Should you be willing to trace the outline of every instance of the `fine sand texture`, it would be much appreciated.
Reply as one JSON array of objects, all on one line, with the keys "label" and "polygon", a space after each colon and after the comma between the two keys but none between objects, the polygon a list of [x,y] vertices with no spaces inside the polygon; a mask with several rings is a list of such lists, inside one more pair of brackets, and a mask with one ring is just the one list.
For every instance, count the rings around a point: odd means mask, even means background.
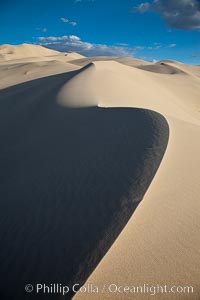
[{"label": "fine sand texture", "polygon": [[[99,288],[99,293],[78,293],[73,299],[78,300],[131,299],[182,300],[200,300],[200,187],[199,183],[200,173],[200,66],[193,66],[170,60],[151,63],[131,58],[107,57],[81,57],[77,54],[65,53],[46,53],[51,50],[44,48],[37,53],[32,45],[15,46],[14,53],[7,54],[5,49],[14,46],[4,45],[0,52],[0,136],[1,140],[0,161],[0,193],[1,219],[0,236],[1,244],[0,257],[1,287],[0,292],[3,299],[38,299],[38,295],[24,294],[24,284],[41,281],[48,282],[91,284]],[[146,283],[150,286],[192,286],[194,290],[193,294],[182,293],[134,294],[109,293],[107,287],[113,283],[119,286],[142,286]],[[26,47],[26,55],[21,51],[22,47]],[[68,293],[67,298],[74,296]]]},{"label": "fine sand texture", "polygon": [[[199,181],[200,159],[200,114],[200,70],[199,66],[190,66],[168,60],[161,66],[165,68],[162,73],[158,62],[153,69],[143,70],[141,68],[124,66],[115,62],[96,62],[92,72],[85,73],[85,79],[81,74],[72,80],[65,89],[66,95],[72,91],[75,83],[79,86],[78,93],[73,94],[74,102],[78,102],[78,94],[95,100],[99,106],[110,107],[121,106],[147,108],[162,113],[167,120],[170,128],[169,143],[164,158],[158,171],[143,200],[126,226],[111,248],[86,282],[86,286],[90,283],[102,290],[104,286],[108,287],[112,282],[118,286],[144,286],[145,283],[151,286],[192,286],[194,291],[192,294],[166,293],[159,293],[154,296],[139,293],[131,294],[111,293],[106,290],[105,294],[99,293],[89,293],[76,295],[75,300],[90,299],[134,299],[149,299],[153,297],[158,300],[179,299],[199,300],[200,296],[200,251],[200,237],[199,233],[200,227],[200,203],[199,199],[200,189]],[[175,70],[172,72],[166,72],[166,64],[168,70]],[[68,105],[68,102],[63,100],[63,104]]]},{"label": "fine sand texture", "polygon": [[[1,242],[0,259],[1,289],[0,294],[3,299],[34,299],[38,297],[46,299],[58,299],[59,295],[25,295],[24,287],[28,281],[34,285],[40,281],[50,285],[53,281],[72,286],[74,282],[83,284],[105,254],[128,221],[137,206],[142,199],[156,172],[165,151],[168,141],[168,125],[165,119],[157,113],[146,110],[133,108],[106,108],[93,107],[67,108],[59,105],[56,97],[62,87],[72,76],[76,76],[80,71],[74,71],[31,81],[4,89],[0,91],[0,136],[2,146],[0,160],[0,170],[1,225],[0,230]],[[72,295],[68,294],[65,299],[70,299]]]}]

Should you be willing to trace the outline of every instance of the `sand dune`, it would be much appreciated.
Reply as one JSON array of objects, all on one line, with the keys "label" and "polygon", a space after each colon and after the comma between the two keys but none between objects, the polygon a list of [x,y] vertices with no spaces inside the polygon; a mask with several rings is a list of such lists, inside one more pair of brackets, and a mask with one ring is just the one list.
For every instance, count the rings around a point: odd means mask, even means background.
[{"label": "sand dune", "polygon": [[47,61],[55,60],[64,62],[68,62],[75,59],[81,59],[85,57],[77,53],[63,53],[54,50],[48,49],[39,45],[23,44],[15,46],[16,45],[6,45],[6,44],[0,46],[0,63],[9,64],[24,62]]},{"label": "sand dune", "polygon": [[29,57],[33,57],[53,55],[57,55],[60,53],[57,51],[51,50],[38,45],[23,44],[15,46],[16,45],[4,45],[0,46],[0,56],[1,58],[6,60],[24,58]]},{"label": "sand dune", "polygon": [[[134,59],[113,57],[83,58],[66,62],[63,54],[55,54],[55,59],[39,56],[32,60],[14,60],[0,63],[1,89],[0,93],[1,119],[0,134],[3,146],[0,153],[1,163],[1,235],[4,240],[1,247],[3,294],[5,299],[16,297],[16,287],[28,280],[33,281],[39,278],[44,281],[73,282],[77,280],[83,283],[89,277],[85,284],[91,283],[99,287],[113,283],[120,285],[178,285],[194,286],[194,294],[170,294],[170,299],[199,300],[200,239],[199,235],[200,223],[199,180],[200,158],[200,67],[187,65],[174,61],[165,61],[150,63]],[[133,299],[133,294],[112,294],[107,292],[103,294],[77,294],[73,299]],[[169,300],[169,294],[159,294],[151,297],[157,300]],[[134,299],[149,299],[149,295],[134,294]],[[13,284],[13,289],[7,288],[8,278]],[[19,288],[17,294],[21,300],[24,294]],[[166,152],[157,173],[155,174],[164,153],[166,147]],[[28,263],[36,260],[40,262],[35,266]],[[14,270],[5,275],[9,265]],[[167,122],[170,130],[169,141],[167,148],[168,132]],[[13,267],[17,257],[19,263]],[[19,269],[24,276],[18,276]]]},{"label": "sand dune", "polygon": [[[0,64],[0,89],[4,88],[20,83],[47,76],[61,73],[76,70],[80,68],[81,67],[75,66],[73,64],[61,62],[56,60],[51,60],[49,61],[40,61],[32,62],[28,61],[20,62],[21,63],[15,61],[11,64]],[[16,77],[16,73],[17,71],[17,75]]]},{"label": "sand dune", "polygon": [[[62,103],[68,105],[68,98],[74,106],[83,99],[87,99],[88,103],[92,102],[104,107],[117,106],[136,107],[146,108],[157,111],[165,115],[195,123],[199,115],[199,78],[194,76],[183,76],[181,72],[172,76],[171,74],[162,74],[151,72],[146,72],[137,68],[131,68],[113,61],[100,61],[94,63],[92,68],[85,70],[84,74],[82,73],[72,79],[65,87],[65,96],[62,97]],[[143,88],[144,81],[146,88]],[[66,103],[64,103],[64,99],[66,99]]]},{"label": "sand dune", "polygon": [[71,60],[83,58],[83,56],[77,53],[63,53],[56,51],[48,49],[38,45],[23,44],[18,46],[8,45],[4,45],[0,46],[0,89],[8,87],[16,84],[43,77],[70,71],[76,70],[81,67],[70,63]]},{"label": "sand dune", "polygon": [[126,65],[131,66],[139,66],[148,65],[149,63],[143,60],[126,57],[105,56],[104,56],[100,56],[96,57],[87,57],[79,59],[73,60],[70,62],[76,65],[85,66],[89,64],[90,63],[100,61],[114,61],[119,62]]},{"label": "sand dune", "polygon": [[[1,187],[0,191],[1,221],[0,233],[2,244],[0,252],[1,266],[0,270],[1,278],[1,294],[4,299],[24,299],[24,287],[28,281],[34,284],[38,282],[44,282],[48,284],[55,282],[71,285],[75,282],[83,284],[112,244],[124,226],[143,197],[159,166],[168,141],[168,124],[162,116],[154,112],[140,109],[114,108],[106,109],[95,107],[82,108],[76,109],[64,108],[57,103],[57,95],[64,84],[72,77],[76,77],[82,71],[73,71],[31,81],[4,89],[0,91],[0,135],[2,144],[0,164]],[[59,299],[59,296],[45,295],[39,299]],[[12,272],[5,272],[12,265]],[[70,294],[64,299],[70,299]],[[13,267],[16,260],[18,265]]]},{"label": "sand dune", "polygon": [[[85,79],[88,75],[88,77],[92,76],[95,71],[95,66],[92,62],[80,69],[80,72],[77,72],[69,81],[64,84],[60,90],[57,95],[57,101],[60,105],[68,107],[82,107],[87,106],[85,107],[94,106],[98,106],[98,102],[96,96],[95,98],[95,94],[88,97],[88,95],[83,93],[82,86],[86,85],[85,84]],[[76,92],[74,95],[74,85],[76,85]],[[81,93],[83,95],[80,97]]]},{"label": "sand dune", "polygon": [[146,71],[158,73],[163,74],[186,74],[182,70],[174,66],[171,66],[171,65],[164,62],[159,62],[154,64],[146,65],[138,67],[139,68]]},{"label": "sand dune", "polygon": [[[95,62],[96,70],[92,76],[85,77],[85,82],[81,84],[86,88],[78,94],[87,93],[88,97],[93,96],[95,91],[100,106],[121,106],[149,108],[162,113],[169,123],[170,129],[169,145],[163,161],[155,178],[139,207],[115,243],[85,284],[91,283],[101,289],[105,284],[128,285],[142,286],[144,282],[154,286],[158,284],[171,286],[176,285],[194,286],[194,294],[186,295],[170,294],[170,299],[199,299],[199,284],[200,280],[199,273],[199,251],[200,245],[199,230],[200,210],[199,195],[200,191],[199,184],[199,175],[200,161],[199,157],[200,147],[199,137],[200,133],[200,120],[199,116],[200,108],[200,92],[199,67],[186,65],[174,62],[165,62],[184,72],[172,72],[175,74],[165,74],[168,72],[147,72],[135,68],[129,69],[118,65],[114,62]],[[103,294],[104,299],[132,299],[132,294],[121,295],[108,293]],[[102,299],[102,293],[98,294],[79,294],[74,299]],[[169,294],[158,294],[154,299],[169,299]],[[149,295],[134,295],[134,299],[148,299]]]}]

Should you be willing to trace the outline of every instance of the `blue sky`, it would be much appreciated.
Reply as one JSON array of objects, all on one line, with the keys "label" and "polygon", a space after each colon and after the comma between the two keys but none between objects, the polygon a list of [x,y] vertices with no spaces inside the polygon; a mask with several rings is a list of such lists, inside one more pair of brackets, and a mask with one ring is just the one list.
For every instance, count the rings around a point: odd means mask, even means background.
[{"label": "blue sky", "polygon": [[149,1],[131,0],[62,0],[53,1],[41,0],[30,1],[24,0],[11,0],[9,1],[1,0],[0,5],[0,44],[38,43],[52,48],[64,51],[76,51],[88,56],[99,55],[133,56],[149,60],[173,59],[189,63],[200,64],[200,0],[153,0]]}]

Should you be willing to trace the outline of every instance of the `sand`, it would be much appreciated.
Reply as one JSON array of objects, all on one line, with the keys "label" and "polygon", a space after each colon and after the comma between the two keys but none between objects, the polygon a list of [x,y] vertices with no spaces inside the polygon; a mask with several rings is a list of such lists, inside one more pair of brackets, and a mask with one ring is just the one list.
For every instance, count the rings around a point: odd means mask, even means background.
[{"label": "sand", "polygon": [[126,57],[107,56],[98,56],[96,57],[90,57],[78,58],[71,61],[71,63],[75,64],[76,65],[85,66],[89,64],[90,63],[100,61],[116,61],[125,65],[132,66],[142,66],[151,64],[143,60],[139,59],[132,58]]},{"label": "sand", "polygon": [[57,55],[60,53],[57,51],[51,50],[38,45],[23,44],[15,46],[16,45],[1,45],[0,48],[0,54],[1,60],[10,60],[23,58],[22,59],[29,57],[37,57]]},{"label": "sand", "polygon": [[[154,64],[133,59],[121,58],[86,58],[68,61],[56,57],[64,57],[63,54],[56,54],[53,60],[40,55],[34,62],[31,54],[25,61],[29,74],[24,74],[23,57],[18,64],[15,57],[7,62],[5,56],[0,65],[0,77],[7,72],[0,91],[1,103],[1,138],[4,142],[1,159],[3,166],[3,194],[8,200],[1,202],[4,208],[2,226],[10,225],[10,236],[7,232],[5,247],[1,249],[9,261],[4,260],[4,270],[8,269],[8,263],[18,256],[22,259],[13,273],[13,282],[15,282],[17,272],[21,267],[27,279],[27,268],[23,269],[24,256],[17,252],[23,244],[16,240],[15,248],[7,252],[10,239],[18,227],[19,241],[26,231],[22,231],[23,223],[28,224],[34,232],[26,243],[29,250],[33,235],[39,232],[41,239],[35,239],[36,255],[33,261],[46,253],[59,265],[53,275],[53,265],[49,265],[48,272],[59,279],[61,275],[69,281],[68,272],[63,265],[70,256],[70,250],[66,248],[65,237],[71,224],[79,226],[75,243],[87,244],[88,240],[80,238],[79,233],[84,231],[83,225],[92,227],[104,222],[97,222],[96,218],[88,218],[88,205],[86,199],[80,213],[76,216],[77,206],[73,206],[75,217],[72,223],[65,216],[72,217],[72,211],[68,210],[64,195],[68,195],[80,187],[75,195],[85,195],[95,192],[95,200],[102,195],[105,200],[111,191],[113,201],[109,204],[107,199],[105,213],[112,226],[93,230],[104,236],[104,252],[95,242],[88,252],[91,259],[88,269],[82,258],[83,266],[80,273],[73,272],[72,281],[78,278],[82,283],[91,272],[86,284],[91,283],[99,287],[113,283],[120,285],[172,285],[194,286],[194,294],[162,294],[153,296],[156,300],[169,299],[200,299],[200,258],[200,240],[199,236],[200,220],[199,184],[200,152],[200,116],[200,67],[187,65],[174,61],[162,61]],[[112,217],[112,212],[117,210],[115,200],[119,195],[118,190],[124,181],[126,193],[130,187],[139,188],[141,201],[137,208],[130,209],[128,215],[123,213],[119,223]],[[114,294],[107,292],[95,294],[77,294],[73,299],[133,299],[133,294]],[[131,149],[136,140],[146,141],[151,129],[150,158],[144,160],[141,149],[145,152],[146,147],[137,142],[139,152]],[[130,163],[133,157],[144,173],[128,175],[134,167]],[[106,174],[118,167],[118,163],[123,167],[116,178],[111,176],[105,180]],[[46,266],[44,262],[36,268],[34,275],[39,273],[45,277]],[[8,203],[13,203],[14,195],[18,195],[21,205],[17,208],[11,205],[12,209],[8,208]],[[115,149],[116,153],[103,148],[107,138]],[[166,149],[167,133],[166,129],[159,136],[155,133],[165,128],[169,125],[169,142]],[[134,299],[150,299],[148,294],[135,294]],[[44,240],[50,246],[55,233],[58,242],[48,250]],[[138,185],[133,184],[136,177],[149,183]],[[80,266],[81,257],[78,253],[74,265]],[[88,140],[79,140],[83,129]],[[88,145],[83,152],[89,157],[85,159],[80,149],[84,149],[83,145]],[[143,132],[144,124],[148,120],[148,130]],[[158,172],[154,172],[164,153]],[[109,244],[105,232],[110,236],[114,235]],[[8,186],[12,186],[11,193],[7,192]],[[156,162],[159,153],[159,158],[153,168],[151,164]],[[77,165],[68,169],[66,165]],[[153,150],[154,144],[161,145]],[[69,244],[76,248],[71,239]],[[119,196],[119,206],[123,203]],[[44,207],[48,206],[48,211],[44,212]],[[133,180],[129,181],[126,176],[130,176]],[[49,216],[53,222],[48,224]],[[111,166],[106,168],[105,161]],[[40,202],[37,206],[33,199]],[[120,139],[120,148],[116,143]],[[81,248],[84,253],[87,246]],[[80,177],[80,170],[85,170]],[[130,198],[134,199],[134,191]],[[93,172],[90,172],[90,162]]]},{"label": "sand", "polygon": [[[163,286],[194,286],[194,294],[159,294],[153,297],[157,299],[200,299],[199,274],[200,265],[199,252],[200,246],[199,227],[200,229],[199,174],[200,160],[199,156],[200,148],[199,134],[200,90],[199,67],[186,65],[175,62],[164,62],[168,70],[175,70],[171,72],[161,71],[159,64],[155,64],[152,70],[125,69],[113,62],[112,66],[105,62],[95,63],[96,69],[93,75],[86,78],[84,91],[93,97],[95,89],[99,105],[108,107],[118,106],[139,107],[148,108],[161,113],[165,116],[169,124],[170,130],[169,144],[163,160],[159,169],[143,200],[117,240],[97,267],[86,283],[92,283],[100,288],[113,283],[124,286],[131,285],[140,286],[146,283],[150,286],[159,284]],[[112,294],[108,292],[103,295],[103,299],[132,299],[133,294]],[[79,294],[74,299],[102,299],[101,291],[99,294]],[[149,294],[134,294],[134,299],[149,299]]]}]

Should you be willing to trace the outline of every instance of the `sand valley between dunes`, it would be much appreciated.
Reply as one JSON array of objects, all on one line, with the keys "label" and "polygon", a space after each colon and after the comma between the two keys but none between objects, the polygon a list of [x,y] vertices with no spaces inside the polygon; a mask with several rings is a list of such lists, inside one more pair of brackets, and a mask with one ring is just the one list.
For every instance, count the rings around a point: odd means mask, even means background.
[{"label": "sand valley between dunes", "polygon": [[[3,288],[0,293],[4,299],[38,299],[36,298],[23,298],[25,281],[36,282],[37,278],[45,282],[68,282],[71,286],[77,279],[82,284],[92,284],[100,288],[113,283],[122,286],[141,285],[194,286],[194,294],[158,294],[152,297],[147,294],[134,294],[134,299],[183,299],[200,300],[200,110],[200,66],[187,65],[174,61],[164,61],[152,63],[133,58],[109,57],[99,57],[87,58],[75,53],[62,53],[44,48],[40,46],[23,44],[18,46],[4,45],[0,47],[0,137],[1,141],[0,160],[0,201],[1,221],[0,234],[1,244],[0,257],[1,261],[0,274],[3,279]],[[69,300],[73,295],[75,300],[133,299],[133,294],[106,293],[88,294],[81,293],[67,295]],[[8,286],[7,282],[12,282],[12,289]],[[61,299],[46,297],[40,299]]]}]

